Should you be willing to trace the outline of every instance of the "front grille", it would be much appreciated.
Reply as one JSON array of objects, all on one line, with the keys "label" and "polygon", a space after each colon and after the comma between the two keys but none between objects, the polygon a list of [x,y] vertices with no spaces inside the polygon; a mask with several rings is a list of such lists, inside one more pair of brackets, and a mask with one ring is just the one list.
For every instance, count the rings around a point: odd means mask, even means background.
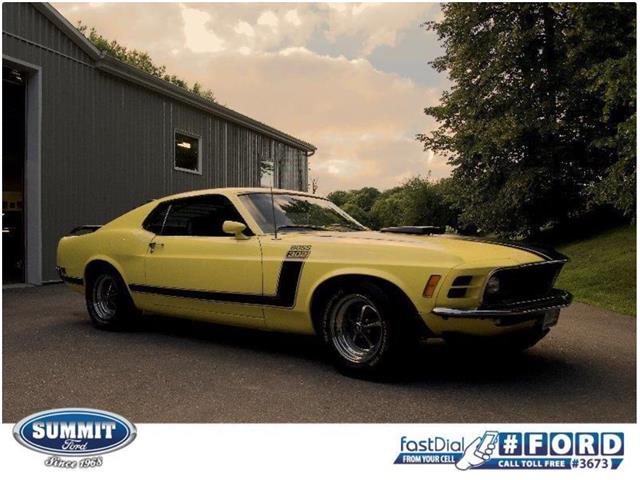
[{"label": "front grille", "polygon": [[500,282],[500,288],[498,292],[494,294],[489,294],[485,292],[483,303],[484,307],[491,307],[502,306],[539,298],[549,295],[552,291],[556,279],[564,263],[563,261],[552,261],[550,262],[542,262],[498,270],[492,276],[497,277]]}]

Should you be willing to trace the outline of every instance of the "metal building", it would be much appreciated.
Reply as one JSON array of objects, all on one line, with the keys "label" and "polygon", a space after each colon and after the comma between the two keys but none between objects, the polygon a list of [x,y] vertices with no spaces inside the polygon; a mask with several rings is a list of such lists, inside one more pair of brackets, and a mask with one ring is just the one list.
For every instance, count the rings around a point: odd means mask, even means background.
[{"label": "metal building", "polygon": [[3,273],[4,283],[39,283],[56,279],[55,256],[58,239],[76,225],[103,223],[150,199],[176,192],[222,186],[257,186],[271,181],[276,187],[307,190],[307,158],[316,150],[313,145],[152,76],[100,52],[48,3],[3,3]]}]

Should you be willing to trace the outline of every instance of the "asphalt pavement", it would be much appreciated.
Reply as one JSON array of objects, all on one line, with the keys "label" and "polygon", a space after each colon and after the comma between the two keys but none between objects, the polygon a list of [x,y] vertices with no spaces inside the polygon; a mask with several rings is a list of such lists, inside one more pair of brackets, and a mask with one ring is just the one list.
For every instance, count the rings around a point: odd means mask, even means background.
[{"label": "asphalt pavement", "polygon": [[147,317],[135,331],[103,332],[91,327],[82,296],[60,285],[3,290],[3,421],[12,423],[40,410],[63,407],[89,407],[113,411],[135,422],[429,422],[636,422],[636,320],[626,316],[578,303],[562,312],[558,326],[536,347],[514,358],[463,357],[439,341],[429,341],[396,380],[384,383],[348,378],[337,372],[326,358],[316,338],[245,330],[175,319]]}]

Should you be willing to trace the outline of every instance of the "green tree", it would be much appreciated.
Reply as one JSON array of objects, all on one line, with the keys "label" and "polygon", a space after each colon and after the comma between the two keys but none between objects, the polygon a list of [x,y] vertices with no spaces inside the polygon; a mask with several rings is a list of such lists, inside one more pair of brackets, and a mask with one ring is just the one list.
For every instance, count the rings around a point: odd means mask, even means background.
[{"label": "green tree", "polygon": [[405,205],[401,187],[397,187],[389,190],[382,193],[372,207],[368,226],[374,229],[379,229],[384,227],[393,226],[405,225],[403,211]]},{"label": "green tree", "polygon": [[327,196],[328,199],[338,206],[342,206],[348,202],[352,196],[352,193],[347,191],[341,190],[340,190],[329,193]]},{"label": "green tree", "polygon": [[365,187],[361,189],[345,191],[341,190],[332,192],[326,197],[331,201],[340,207],[364,225],[371,226],[372,220],[370,214],[371,209],[377,199],[380,195],[380,191],[372,187]]},{"label": "green tree", "polygon": [[375,229],[389,226],[410,225],[423,225],[446,226],[457,229],[460,209],[456,201],[458,194],[451,179],[433,180],[429,177],[423,178],[418,176],[408,180],[401,185],[382,192],[372,187],[365,187],[359,190],[341,191],[334,191],[326,197],[360,222],[369,227]]},{"label": "green tree", "polygon": [[364,225],[369,225],[370,223],[369,214],[356,204],[352,203],[346,203],[341,206],[342,209],[351,216]]},{"label": "green tree", "polygon": [[[445,49],[444,55],[434,60],[432,65],[439,71],[448,73],[453,86],[443,94],[439,105],[427,107],[424,112],[438,120],[440,126],[430,133],[417,136],[426,149],[448,155],[459,196],[456,202],[461,209],[460,223],[478,227],[480,231],[525,236],[534,235],[544,227],[565,222],[599,203],[611,203],[628,212],[635,210],[635,84],[635,29],[635,4],[456,3],[443,5],[443,20],[427,23],[425,27],[436,32]],[[620,189],[634,194],[618,199]]]},{"label": "green tree", "polygon": [[[578,17],[579,23],[570,33],[570,40],[576,56],[592,66],[586,71],[589,89],[602,100],[599,104],[599,135],[594,141],[594,148],[606,156],[608,167],[592,186],[593,202],[597,204],[611,204],[630,218],[635,215],[636,193],[636,52],[635,9],[621,4],[594,4]],[[603,49],[603,43],[609,47]]]},{"label": "green tree", "polygon": [[94,27],[90,28],[79,21],[77,28],[98,50],[105,52],[119,60],[142,70],[154,76],[162,79],[213,102],[216,98],[210,89],[205,89],[197,82],[190,88],[187,82],[174,75],[166,73],[166,67],[163,65],[156,65],[147,52],[127,48],[119,43],[115,40],[109,40],[98,33]]},{"label": "green tree", "polygon": [[370,211],[370,210],[380,194],[379,190],[373,187],[365,187],[358,190],[352,192],[352,198],[349,200],[365,211]]}]

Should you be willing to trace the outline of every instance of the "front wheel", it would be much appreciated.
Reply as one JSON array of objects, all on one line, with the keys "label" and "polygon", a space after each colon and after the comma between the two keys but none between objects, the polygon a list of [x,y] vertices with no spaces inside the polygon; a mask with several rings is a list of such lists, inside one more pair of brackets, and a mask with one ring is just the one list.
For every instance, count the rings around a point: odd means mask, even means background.
[{"label": "front wheel", "polygon": [[394,308],[392,300],[385,291],[373,284],[365,284],[358,286],[343,287],[327,303],[322,316],[322,330],[323,338],[338,368],[346,373],[358,375],[377,374],[387,371],[396,363],[405,341],[402,326],[406,318],[393,318],[401,312]]},{"label": "front wheel", "polygon": [[131,322],[138,314],[129,295],[127,288],[120,276],[116,272],[105,269],[89,277],[85,290],[85,296],[88,313],[94,326],[101,329],[112,330],[120,329]]}]

